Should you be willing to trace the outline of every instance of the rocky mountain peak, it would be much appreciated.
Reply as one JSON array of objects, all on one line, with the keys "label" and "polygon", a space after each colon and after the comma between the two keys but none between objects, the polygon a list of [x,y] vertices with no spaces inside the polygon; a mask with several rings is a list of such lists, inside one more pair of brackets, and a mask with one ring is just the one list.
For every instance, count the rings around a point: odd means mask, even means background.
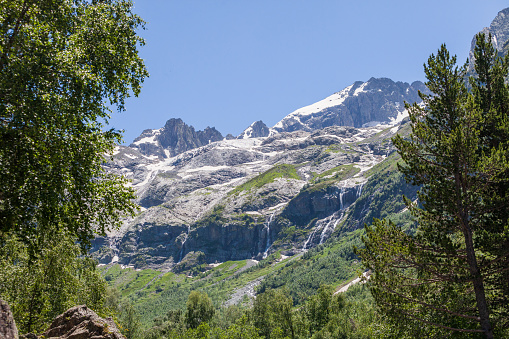
[{"label": "rocky mountain peak", "polygon": [[237,139],[243,139],[252,138],[265,137],[269,136],[269,129],[264,122],[260,120],[255,122],[254,122],[237,137]]},{"label": "rocky mountain peak", "polygon": [[[491,23],[489,27],[484,28],[478,33],[484,33],[487,37],[491,32],[492,38],[492,42],[497,51],[502,55],[506,54],[505,53],[504,47],[509,39],[509,7],[500,11]],[[474,55],[474,49],[476,41],[475,35],[472,40],[471,47],[469,54],[469,70],[473,70]]]},{"label": "rocky mountain peak", "polygon": [[418,95],[419,91],[427,93],[427,89],[422,82],[418,81],[412,83],[396,82],[387,78],[372,78],[365,82],[358,81],[338,92],[320,101],[292,112],[275,125],[272,129],[278,132],[290,132],[299,130],[311,131],[331,126],[342,126],[363,127],[379,125],[390,125],[400,121],[405,113],[405,102],[412,103],[422,101]]},{"label": "rocky mountain peak", "polygon": [[207,126],[203,131],[198,131],[197,134],[203,146],[210,143],[216,141],[222,140],[223,138],[222,134],[213,127],[212,128]]},{"label": "rocky mountain peak", "polygon": [[138,137],[134,141],[130,146],[139,150],[143,155],[150,156],[156,156],[160,158],[167,158],[175,156],[189,150],[197,148],[208,144],[211,142],[222,140],[223,138],[222,134],[213,127],[208,127],[203,130],[196,131],[193,126],[188,125],[179,118],[173,118],[168,120],[163,128],[151,130],[146,130]]}]

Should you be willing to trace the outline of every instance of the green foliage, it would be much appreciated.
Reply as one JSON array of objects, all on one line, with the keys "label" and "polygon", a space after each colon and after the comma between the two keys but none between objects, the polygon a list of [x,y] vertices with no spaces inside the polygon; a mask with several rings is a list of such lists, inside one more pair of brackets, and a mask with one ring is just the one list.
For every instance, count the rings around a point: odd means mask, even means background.
[{"label": "green foliage", "polygon": [[338,313],[344,306],[344,300],[341,294],[334,295],[334,289],[332,286],[322,285],[318,290],[317,294],[311,297],[306,304],[305,309],[306,315],[309,322],[309,330],[311,335],[321,330],[331,319],[332,314]]},{"label": "green foliage", "polygon": [[288,288],[291,295],[296,305],[300,305],[310,296],[314,295],[323,284],[333,285],[346,280],[354,276],[359,265],[355,263],[357,258],[353,252],[353,245],[361,245],[361,231],[357,231],[352,233],[343,235],[337,242],[329,243],[327,248],[321,245],[310,250],[302,256],[303,260],[294,260],[271,272],[267,275],[260,285],[259,290],[260,293],[270,289],[276,289],[284,286]]},{"label": "green foliage", "polygon": [[0,230],[4,233],[16,233],[20,240],[30,243],[33,249],[42,248],[44,234],[56,227],[67,230],[85,247],[95,232],[102,234],[108,229],[119,225],[123,213],[132,214],[135,210],[133,190],[126,187],[126,179],[106,174],[101,166],[105,156],[121,138],[119,131],[111,130],[104,132],[102,122],[108,120],[111,106],[123,111],[125,101],[131,94],[138,95],[144,78],[148,75],[137,48],[144,43],[135,32],[143,26],[143,21],[131,11],[132,3],[127,0],[63,0],[57,1],[47,0],[33,1],[13,0],[1,3],[0,10],[2,25],[0,40],[0,202]]},{"label": "green foliage", "polygon": [[69,235],[60,232],[46,241],[38,254],[31,258],[27,246],[15,237],[7,237],[5,241],[0,248],[0,297],[10,304],[17,326],[21,333],[38,332],[44,331],[53,318],[75,305],[84,304],[97,312],[103,312],[103,302],[106,291],[106,283],[95,268],[96,262],[86,257],[79,257],[80,249]]},{"label": "green foliage", "polygon": [[128,302],[126,302],[121,305],[121,311],[119,317],[119,323],[121,324],[122,334],[128,339],[133,339],[142,338],[140,335],[140,321],[139,316],[132,304]]},{"label": "green foliage", "polygon": [[184,316],[187,327],[194,329],[198,327],[202,322],[207,322],[211,320],[214,314],[214,308],[210,299],[207,294],[197,291],[192,291],[189,296],[186,305],[186,311]]},{"label": "green foliage", "polygon": [[[304,254],[282,260],[280,253],[274,253],[251,268],[245,269],[246,261],[235,262],[231,261],[223,263],[193,278],[188,278],[170,273],[158,275],[144,288],[148,279],[158,273],[122,269],[117,265],[104,269],[106,276],[112,276],[110,283],[116,283],[123,292],[130,291],[124,296],[132,301],[142,322],[143,331],[138,331],[141,338],[220,338],[264,338],[268,334],[272,338],[292,338],[292,328],[294,338],[378,338],[404,337],[393,330],[375,310],[371,293],[363,286],[353,286],[345,293],[332,296],[334,287],[324,286],[322,282],[328,282],[333,286],[337,286],[355,276],[355,258],[352,252],[352,244],[360,245],[360,236],[363,231],[359,230],[352,233],[346,233],[340,241],[327,243],[309,251]],[[214,315],[207,323],[201,322],[197,328],[187,328],[184,306],[191,290],[206,292],[215,307]],[[259,292],[257,297],[258,303],[257,312],[249,301],[244,300],[245,306],[221,306],[231,292],[264,275],[271,284],[262,283],[262,291],[268,291],[268,287],[279,287],[266,294]],[[301,279],[308,283],[304,287],[297,281]],[[336,256],[342,256],[344,261],[337,261]],[[318,286],[310,285],[314,280],[318,281]],[[263,317],[264,312],[268,312],[268,319]],[[132,286],[138,286],[136,290],[128,289]],[[269,331],[260,326],[270,326]],[[107,297],[104,305],[110,304]],[[278,288],[287,284],[288,288]],[[136,282],[139,278],[144,284]],[[333,262],[326,266],[328,260]],[[121,323],[122,327],[130,327]],[[298,303],[298,309],[293,305]],[[337,275],[342,271],[348,272]],[[285,281],[279,280],[278,275]]]},{"label": "green foliage", "polygon": [[[387,159],[368,170],[366,174],[369,178],[367,182],[363,185],[361,195],[351,207],[349,211],[346,219],[342,226],[342,230],[353,230],[362,227],[365,223],[369,223],[375,218],[383,218],[388,217],[402,219],[400,214],[406,207],[403,198],[405,196],[413,200],[416,198],[418,187],[410,185],[406,182],[403,174],[398,171],[397,165],[401,158],[398,154],[392,154]],[[405,223],[407,228],[413,226],[412,218],[406,218]]]},{"label": "green foliage", "polygon": [[237,187],[228,194],[237,194],[244,191],[248,191],[254,188],[260,188],[266,184],[273,182],[276,178],[301,179],[297,173],[295,165],[285,164],[279,164],[251,179],[245,183]]},{"label": "green foliage", "polygon": [[213,210],[207,215],[195,223],[196,227],[201,227],[206,226],[210,224],[222,224],[226,222],[226,218],[223,217],[223,213],[225,206],[221,204],[217,204],[219,205],[214,206]]},{"label": "green foliage", "polygon": [[331,169],[320,174],[313,173],[313,179],[301,189],[301,193],[310,193],[315,192],[326,189],[331,186],[337,184],[338,182],[354,176],[356,174],[360,172],[360,169],[352,164],[342,165]]},{"label": "green foliage", "polygon": [[353,164],[346,164],[348,165],[343,165],[335,167],[319,174],[313,172],[313,177],[312,182],[317,183],[324,180],[324,178],[329,179],[334,179],[337,181],[341,181],[347,178],[351,177],[360,172],[360,169]]},{"label": "green foliage", "polygon": [[290,296],[283,290],[280,289],[276,290],[269,290],[257,296],[255,300],[252,313],[253,315],[253,323],[259,330],[260,335],[268,339],[286,337],[295,338],[295,331],[293,321],[292,310],[293,302]]}]

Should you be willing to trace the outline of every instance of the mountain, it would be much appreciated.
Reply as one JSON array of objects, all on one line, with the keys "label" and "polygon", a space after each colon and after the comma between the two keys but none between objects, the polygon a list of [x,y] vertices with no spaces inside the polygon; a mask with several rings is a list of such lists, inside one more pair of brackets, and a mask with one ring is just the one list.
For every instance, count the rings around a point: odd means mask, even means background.
[{"label": "mountain", "polygon": [[[401,131],[408,131],[408,126],[400,114],[400,123],[365,127],[333,126],[311,131],[280,132],[269,136],[214,141],[195,148],[194,129],[179,120],[172,119],[161,129],[142,134],[133,147],[117,147],[105,169],[131,179],[142,209],[136,217],[126,221],[121,229],[94,241],[93,253],[102,264],[117,262],[125,266],[146,267],[168,270],[180,270],[183,263],[198,262],[197,256],[208,263],[247,259],[261,259],[278,250],[282,250],[285,255],[300,253],[325,242],[334,234],[359,228],[369,218],[381,216],[380,203],[375,197],[385,196],[379,191],[393,187],[411,197],[416,194],[406,186],[402,178],[393,178],[395,167],[380,176],[378,166],[391,161],[394,151],[390,138]],[[382,203],[390,202],[390,208],[396,214],[405,208],[400,198],[392,193]],[[165,143],[163,137],[176,129],[181,137],[176,143]],[[138,145],[151,143],[156,147],[142,151]],[[392,180],[380,187],[380,182],[388,179]],[[191,149],[176,154],[186,148]]]},{"label": "mountain", "polygon": [[393,124],[400,121],[404,115],[405,109],[405,102],[412,103],[421,101],[418,95],[418,91],[429,93],[424,84],[418,81],[411,84],[400,82],[395,82],[387,78],[372,78],[365,82],[358,81],[342,90],[314,104],[299,109],[289,114],[276,124],[272,129],[278,132],[290,132],[298,130],[309,131],[320,129],[331,126],[352,126],[357,128],[382,124]]},{"label": "mountain", "polygon": [[[493,20],[489,27],[484,28],[478,33],[484,33],[487,37],[491,32],[492,38],[492,42],[497,51],[503,55],[505,55],[507,49],[506,45],[509,39],[509,8],[501,10]],[[475,35],[472,40],[471,46],[469,54],[469,71],[473,70],[474,53],[474,49],[476,41]]]},{"label": "mountain", "polygon": [[[345,286],[362,268],[352,246],[362,247],[363,225],[372,223],[373,218],[389,218],[405,231],[412,232],[416,225],[403,200],[403,195],[416,202],[417,187],[409,185],[398,170],[399,157],[390,139],[398,134],[407,137],[411,129],[403,103],[421,102],[417,92],[430,93],[422,82],[404,83],[385,78],[372,78],[365,82],[359,81],[320,101],[292,112],[270,129],[261,121],[254,122],[237,137],[229,134],[224,138],[213,128],[197,131],[179,119],[170,119],[162,129],[144,131],[129,147],[118,146],[105,166],[106,170],[130,178],[141,209],[134,218],[126,220],[121,228],[93,241],[92,255],[99,260],[104,277],[137,305],[149,327],[173,310],[183,309],[190,291],[198,289],[207,292],[216,305],[246,304],[258,293],[285,287],[299,310],[324,285]],[[489,28],[501,47],[506,41],[508,9],[500,12]],[[366,299],[357,312],[345,312],[346,328],[367,328],[373,324],[373,316],[364,317],[369,324],[356,323],[350,314],[368,314],[373,299]],[[344,310],[358,303],[349,301]],[[352,294],[359,296],[361,287]]]},{"label": "mountain", "polygon": [[211,142],[222,140],[223,136],[213,127],[208,127],[202,131],[195,131],[194,127],[187,125],[180,119],[173,119],[168,120],[163,128],[153,130],[147,129],[138,137],[134,141],[129,147],[137,149],[143,154],[150,156],[155,156],[159,158],[165,158],[172,157],[183,152],[209,144]]},{"label": "mountain", "polygon": [[304,252],[344,232],[357,229],[374,217],[400,213],[405,208],[401,196],[415,197],[415,190],[397,174],[394,150],[390,138],[397,133],[408,133],[405,103],[421,102],[417,92],[428,92],[421,82],[408,83],[396,82],[386,78],[372,78],[365,82],[358,81],[326,99],[289,114],[272,128],[257,120],[236,138],[229,135],[225,138],[214,128],[197,131],[179,119],[169,119],[163,128],[145,131],[128,147],[118,146],[106,166],[107,171],[127,176],[137,194],[137,203],[143,208],[136,217],[126,221],[121,229],[94,241],[93,252],[102,264],[117,262],[125,266],[144,267],[177,271],[206,263],[248,259],[262,259],[280,249],[286,256]]},{"label": "mountain", "polygon": [[254,138],[265,137],[269,136],[270,131],[268,127],[260,120],[260,121],[253,122],[250,126],[241,133],[237,138],[238,139]]}]

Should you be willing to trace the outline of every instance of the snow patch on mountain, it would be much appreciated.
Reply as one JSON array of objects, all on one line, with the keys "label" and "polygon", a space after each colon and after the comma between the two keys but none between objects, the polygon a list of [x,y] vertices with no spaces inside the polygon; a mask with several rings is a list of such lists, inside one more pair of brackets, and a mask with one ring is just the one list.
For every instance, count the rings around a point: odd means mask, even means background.
[{"label": "snow patch on mountain", "polygon": [[153,135],[150,135],[142,138],[132,143],[135,145],[145,144],[149,143],[151,144],[158,145],[158,143],[156,139],[157,136],[161,134],[162,127],[161,129],[160,129],[156,129],[149,132]]},{"label": "snow patch on mountain", "polygon": [[281,132],[306,131],[313,131],[332,126],[373,127],[379,125],[393,125],[399,123],[405,118],[407,113],[404,107],[405,102],[412,103],[420,103],[419,91],[429,94],[429,91],[422,82],[416,81],[411,84],[393,81],[387,78],[372,78],[365,82],[358,81],[342,90],[318,102],[293,111],[273,126],[269,133],[269,137]]},{"label": "snow patch on mountain", "polygon": [[242,136],[242,140],[243,139],[251,138],[253,134],[254,131],[252,127],[251,126],[247,128],[244,132]]},{"label": "snow patch on mountain", "polygon": [[366,83],[361,84],[354,92],[353,96],[357,96],[362,93],[365,92],[365,89],[368,84],[368,82],[364,82]]},{"label": "snow patch on mountain", "polygon": [[259,121],[254,122],[238,136],[237,139],[245,139],[254,138],[265,137],[269,136],[270,132],[269,128],[261,120]]},{"label": "snow patch on mountain", "polygon": [[404,118],[408,117],[408,110],[404,109],[406,110],[400,111],[398,111],[398,115],[394,118],[393,117],[389,117],[390,121],[390,125],[394,125],[398,124],[402,122]]},{"label": "snow patch on mountain", "polygon": [[315,103],[296,110],[288,115],[282,120],[276,124],[273,128],[284,128],[283,121],[288,119],[293,118],[300,122],[300,117],[310,115],[324,110],[330,107],[337,106],[343,103],[349,95],[350,91],[354,85],[350,85],[341,91],[334,94],[320,101]]}]

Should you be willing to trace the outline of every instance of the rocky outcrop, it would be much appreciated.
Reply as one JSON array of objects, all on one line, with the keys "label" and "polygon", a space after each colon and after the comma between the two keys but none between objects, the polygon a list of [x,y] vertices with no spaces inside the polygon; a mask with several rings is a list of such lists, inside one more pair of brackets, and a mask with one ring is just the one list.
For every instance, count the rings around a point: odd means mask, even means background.
[{"label": "rocky outcrop", "polygon": [[[100,317],[93,311],[88,308],[84,305],[72,307],[68,310],[54,319],[47,331],[40,335],[36,335],[31,333],[21,336],[22,339],[116,339],[125,339],[116,326],[115,322],[110,318],[104,319]],[[8,304],[0,299],[0,339],[18,339],[18,335],[17,328]]]},{"label": "rocky outcrop", "polygon": [[207,127],[204,131],[195,131],[194,127],[187,125],[180,119],[171,119],[166,122],[164,127],[156,138],[162,148],[169,151],[171,157],[186,151],[203,146],[211,142],[221,140],[223,139],[222,135],[214,128]]},{"label": "rocky outcrop", "polygon": [[[509,7],[500,11],[494,19],[489,27],[486,27],[481,30],[480,33],[484,33],[487,37],[491,32],[492,38],[492,43],[496,49],[502,56],[506,54],[507,48],[504,48],[506,44],[509,39]],[[474,49],[476,42],[476,37],[474,36],[472,40],[471,47],[469,54],[469,71],[473,71],[474,67]]]},{"label": "rocky outcrop", "polygon": [[149,156],[155,156],[163,158],[175,156],[189,150],[197,148],[208,144],[212,142],[222,140],[223,138],[222,134],[213,127],[208,127],[202,131],[195,131],[194,127],[186,124],[180,119],[173,118],[168,120],[163,128],[155,130],[146,130],[138,137],[133,142],[130,147],[137,149],[143,154]]},{"label": "rocky outcrop", "polygon": [[12,313],[8,304],[0,299],[0,339],[18,339],[18,333],[17,329]]},{"label": "rocky outcrop", "polygon": [[313,219],[321,219],[343,210],[353,203],[358,197],[359,187],[346,187],[328,186],[314,191],[313,187],[304,190],[290,201],[283,212],[283,216],[298,225],[305,226]]},{"label": "rocky outcrop", "polygon": [[197,136],[201,143],[201,145],[206,145],[212,142],[218,141],[223,139],[223,138],[222,134],[213,127],[208,127],[201,131],[197,131]]},{"label": "rocky outcrop", "polygon": [[111,318],[104,319],[100,317],[93,311],[89,309],[84,305],[73,307],[54,319],[48,330],[41,335],[40,338],[51,339],[85,339],[89,338],[96,339],[126,339],[120,332]]},{"label": "rocky outcrop", "polygon": [[270,136],[269,135],[270,132],[268,127],[261,120],[253,123],[238,136],[237,139],[257,138]]}]

